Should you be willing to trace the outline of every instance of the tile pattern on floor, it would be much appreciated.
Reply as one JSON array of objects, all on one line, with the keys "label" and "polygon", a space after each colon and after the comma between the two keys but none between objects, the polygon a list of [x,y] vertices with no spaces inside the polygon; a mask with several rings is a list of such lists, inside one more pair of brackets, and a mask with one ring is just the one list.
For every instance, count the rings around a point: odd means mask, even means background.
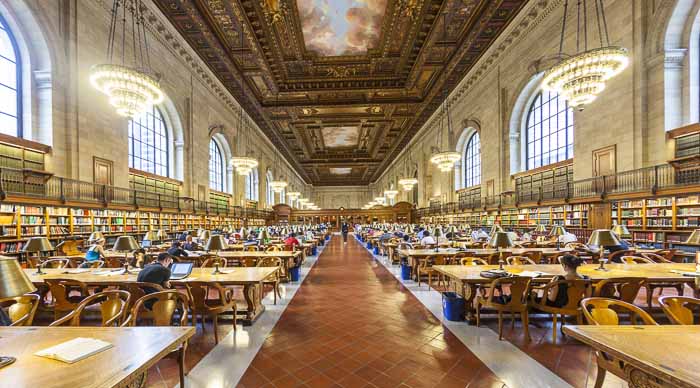
[{"label": "tile pattern on floor", "polygon": [[381,265],[377,263],[353,238],[345,245],[337,235],[327,247],[242,378],[239,386],[245,388],[274,387],[504,387],[503,383],[437,319]]}]

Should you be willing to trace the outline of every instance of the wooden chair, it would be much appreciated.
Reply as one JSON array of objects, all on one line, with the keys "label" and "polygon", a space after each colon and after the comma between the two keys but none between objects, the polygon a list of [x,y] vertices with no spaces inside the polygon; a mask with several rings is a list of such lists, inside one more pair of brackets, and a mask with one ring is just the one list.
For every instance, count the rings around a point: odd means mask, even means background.
[{"label": "wooden chair", "polygon": [[108,290],[91,295],[80,302],[76,309],[67,315],[51,323],[50,327],[66,325],[71,326],[80,326],[80,321],[82,314],[86,307],[100,303],[100,310],[102,322],[102,327],[107,327],[121,324],[126,314],[131,296],[129,292],[122,290]]},{"label": "wooden chair", "polygon": [[[165,290],[146,295],[138,299],[134,304],[129,317],[125,320],[122,326],[138,326],[139,319],[146,319],[150,321],[152,326],[172,326],[175,313],[179,308],[181,317],[178,321],[178,326],[187,326],[187,313],[189,309],[189,301],[187,295],[174,290]],[[187,343],[186,341],[180,348],[173,351],[169,354],[176,356],[179,365],[180,381],[180,387],[185,387],[185,358]],[[143,316],[143,311],[148,311],[147,316]],[[151,304],[150,308],[146,307]]]},{"label": "wooden chair", "polygon": [[[580,304],[581,300],[591,296],[592,292],[592,285],[590,280],[581,279],[571,280],[567,280],[563,279],[537,287],[533,287],[531,291],[531,299],[530,304],[532,308],[552,315],[552,342],[556,344],[557,328],[557,316],[561,317],[561,322],[562,328],[565,323],[565,316],[575,316],[577,324],[582,324],[582,312]],[[563,285],[566,285],[567,303],[563,306],[559,307],[547,305],[549,293],[551,289],[558,288]],[[541,297],[538,297],[538,293],[541,293]]]},{"label": "wooden chair", "polygon": [[[216,282],[204,282],[192,281],[185,283],[190,301],[194,325],[196,326],[197,319],[197,315],[200,315],[202,319],[202,331],[205,327],[205,317],[209,315],[213,319],[215,342],[218,345],[218,316],[228,311],[232,311],[233,315],[233,330],[236,331],[236,318],[237,314],[236,307],[236,303],[233,297],[233,289],[226,289]],[[209,293],[211,290],[216,290],[218,293],[218,299],[209,299]]]},{"label": "wooden chair", "polygon": [[238,259],[239,266],[244,267],[255,267],[258,260],[258,258],[254,257],[245,257]]},{"label": "wooden chair", "polygon": [[79,268],[84,268],[95,269],[102,268],[105,264],[106,263],[102,260],[96,260],[92,261],[84,261],[76,267]]},{"label": "wooden chair", "polygon": [[[612,299],[594,297],[583,299],[581,303],[582,310],[588,323],[592,325],[619,325],[619,320],[618,311],[623,311],[628,313],[632,316],[641,318],[644,325],[657,325],[653,318],[642,309],[632,304]],[[624,370],[620,363],[606,353],[601,351],[596,351],[597,371],[597,375],[594,388],[602,388],[607,371],[608,371],[626,381],[626,375]],[[636,325],[636,317],[634,322]]]},{"label": "wooden chair", "polygon": [[674,263],[673,261],[669,260],[665,257],[657,253],[643,253],[640,255],[650,260],[655,263]]},{"label": "wooden chair", "polygon": [[265,250],[265,252],[279,252],[283,249],[279,246],[277,245],[270,245],[272,246],[268,246]]},{"label": "wooden chair", "polygon": [[625,256],[620,257],[621,262],[624,264],[652,264],[655,262],[645,257],[639,256],[631,256],[627,255]]},{"label": "wooden chair", "polygon": [[[512,317],[512,327],[514,328],[515,321],[514,317],[515,313],[521,314],[521,319],[527,341],[530,341],[529,329],[528,300],[531,279],[530,277],[510,277],[494,279],[488,287],[486,291],[486,295],[478,295],[476,299],[476,314],[477,326],[480,326],[480,311],[481,307],[489,308],[497,311],[498,317],[499,340],[502,340],[503,322],[503,312],[510,312]],[[503,294],[504,286],[510,290],[510,298]],[[495,294],[498,290],[499,295]]]},{"label": "wooden chair", "polygon": [[[130,304],[128,307],[128,311],[131,311],[136,301],[141,298],[145,296],[151,292],[157,292],[165,290],[161,285],[153,283],[147,282],[125,282],[121,283],[119,288],[128,292],[131,294]],[[142,316],[147,313],[143,311]]]},{"label": "wooden chair", "polygon": [[[53,301],[54,320],[58,320],[64,313],[68,313],[76,309],[83,300],[89,296],[88,288],[87,284],[80,281],[67,279],[45,279],[45,281],[51,294]],[[78,291],[78,295],[71,295],[71,293]]]},{"label": "wooden chair", "polygon": [[680,296],[663,296],[659,298],[659,302],[665,314],[672,323],[678,325],[694,325],[695,323],[694,313],[697,314],[700,312],[700,299]]},{"label": "wooden chair", "polygon": [[282,263],[282,259],[277,257],[261,257],[257,262],[256,267],[277,267],[278,271],[274,272],[267,280],[263,281],[263,286],[268,285],[272,285],[273,292],[274,304],[276,304],[278,296],[281,298],[280,286],[280,282],[281,274],[283,270]]},{"label": "wooden chair", "polygon": [[608,259],[610,263],[620,263],[621,261],[621,257],[626,256],[630,256],[634,255],[635,252],[631,250],[621,250],[610,253],[608,256]]},{"label": "wooden chair", "polygon": [[489,265],[488,264],[485,260],[477,257],[463,257],[461,258],[460,259],[460,264],[464,266]]},{"label": "wooden chair", "polygon": [[3,304],[10,304],[7,311],[11,322],[10,326],[32,326],[33,320],[40,300],[40,296],[35,294],[26,294],[22,296],[13,298],[3,301]]},{"label": "wooden chair", "polygon": [[39,265],[42,269],[53,268],[61,269],[62,268],[66,268],[70,267],[70,260],[66,258],[52,258],[54,259],[50,259],[42,261]]},{"label": "wooden chair", "polygon": [[530,259],[533,263],[538,264],[542,264],[543,262],[543,257],[544,257],[541,251],[526,251],[528,252],[524,252],[522,256],[523,256]]},{"label": "wooden chair", "polygon": [[675,262],[675,258],[676,252],[679,250],[675,249],[662,249],[658,251],[657,250],[656,254],[662,257],[664,257],[667,261],[671,262]]},{"label": "wooden chair", "polygon": [[108,268],[118,268],[123,267],[123,257],[112,256],[108,256],[104,258],[105,263],[105,267]]},{"label": "wooden chair", "polygon": [[526,256],[510,256],[506,258],[506,263],[509,265],[536,265],[537,263],[530,258]]},{"label": "wooden chair", "polygon": [[[652,306],[653,294],[656,289],[660,289],[659,295],[663,295],[663,290],[667,288],[674,288],[677,292],[678,296],[683,296],[684,294],[685,287],[683,283],[661,282],[647,282],[647,304],[650,309]],[[642,256],[650,260],[654,263],[675,263],[669,260],[665,257],[655,253],[643,253]]]},{"label": "wooden chair", "polygon": [[200,266],[201,268],[214,267],[217,265],[222,268],[225,268],[227,265],[227,259],[216,256],[211,256],[202,261]]},{"label": "wooden chair", "polygon": [[612,278],[604,279],[596,283],[593,296],[613,299],[623,301],[633,305],[640,289],[646,285],[646,278],[624,277]]},{"label": "wooden chair", "polygon": [[438,285],[444,286],[443,276],[431,267],[434,265],[446,265],[447,259],[445,256],[439,255],[434,256],[429,256],[425,258],[420,260],[419,265],[417,269],[418,281],[419,288],[421,284],[421,275],[425,274],[428,275],[428,287],[430,288],[432,284],[432,278],[433,274],[437,274],[438,278]]},{"label": "wooden chair", "polygon": [[251,252],[257,252],[259,250],[257,245],[248,245],[245,250]]}]

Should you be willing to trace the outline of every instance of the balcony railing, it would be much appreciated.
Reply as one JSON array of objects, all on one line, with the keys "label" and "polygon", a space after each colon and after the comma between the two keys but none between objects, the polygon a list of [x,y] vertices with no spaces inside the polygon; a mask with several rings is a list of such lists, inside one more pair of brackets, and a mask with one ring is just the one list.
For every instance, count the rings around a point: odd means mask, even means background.
[{"label": "balcony railing", "polygon": [[110,204],[117,205],[175,210],[183,212],[203,212],[245,218],[272,219],[272,212],[254,209],[243,209],[238,206],[232,206],[219,202],[198,201],[182,197],[99,184],[52,176],[46,177],[29,171],[7,168],[0,168],[0,200],[5,198],[9,195],[55,200],[62,203],[71,202],[92,203],[96,205],[105,206]]}]

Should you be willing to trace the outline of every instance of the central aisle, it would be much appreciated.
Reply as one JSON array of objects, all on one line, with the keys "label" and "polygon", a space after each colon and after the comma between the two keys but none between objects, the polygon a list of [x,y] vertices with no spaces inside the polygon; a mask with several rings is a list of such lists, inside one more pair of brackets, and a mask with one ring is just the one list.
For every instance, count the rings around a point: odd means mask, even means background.
[{"label": "central aisle", "polygon": [[354,238],[349,237],[345,246],[339,236],[335,236],[325,249],[241,380],[239,386],[247,388],[308,386],[315,387],[503,387],[503,383],[432,315],[412,294],[404,289],[384,267],[378,264]]}]

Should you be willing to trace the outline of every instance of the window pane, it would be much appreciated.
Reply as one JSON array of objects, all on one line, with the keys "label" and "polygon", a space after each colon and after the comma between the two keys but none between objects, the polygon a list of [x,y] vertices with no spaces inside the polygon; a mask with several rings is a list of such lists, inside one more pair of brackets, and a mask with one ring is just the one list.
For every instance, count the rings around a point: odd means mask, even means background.
[{"label": "window pane", "polygon": [[164,176],[168,176],[168,159],[167,134],[162,115],[157,107],[153,106],[149,111],[144,112],[130,120],[128,124],[128,129],[129,143],[133,142],[133,147],[130,147],[129,154],[130,167],[158,175]]},{"label": "window pane", "polygon": [[526,170],[536,168],[561,161],[573,157],[573,153],[567,151],[573,149],[573,111],[568,105],[566,101],[560,98],[556,93],[543,91],[536,96],[528,111],[526,126]]}]

